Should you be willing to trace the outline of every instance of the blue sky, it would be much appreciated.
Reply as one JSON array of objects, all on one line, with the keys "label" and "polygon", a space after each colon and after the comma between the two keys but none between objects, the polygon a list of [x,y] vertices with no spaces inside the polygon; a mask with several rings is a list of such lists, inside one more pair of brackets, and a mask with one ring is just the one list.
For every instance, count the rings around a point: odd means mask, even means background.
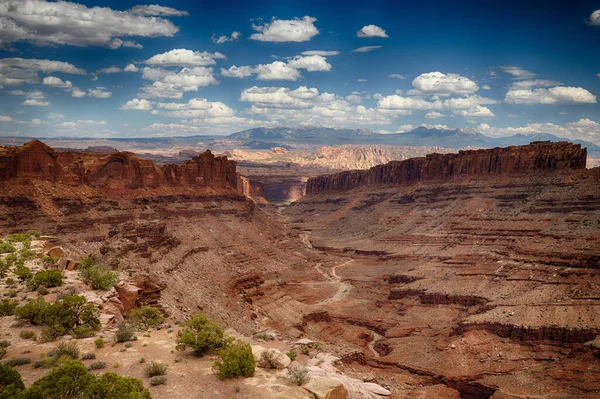
[{"label": "blue sky", "polygon": [[259,126],[294,126],[304,124],[335,127],[367,128],[384,133],[404,132],[420,125],[474,128],[492,137],[520,133],[545,132],[600,144],[600,52],[600,2],[550,2],[543,6],[533,2],[429,1],[410,2],[236,1],[168,1],[155,5],[126,0],[73,3],[36,0],[6,0],[0,3],[0,135],[91,137],[126,137],[213,134],[224,134]]}]

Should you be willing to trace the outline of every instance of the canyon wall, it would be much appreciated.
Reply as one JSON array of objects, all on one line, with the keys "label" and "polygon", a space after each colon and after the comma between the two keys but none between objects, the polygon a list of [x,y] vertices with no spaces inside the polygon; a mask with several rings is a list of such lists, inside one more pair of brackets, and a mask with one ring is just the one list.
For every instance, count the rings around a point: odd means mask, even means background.
[{"label": "canyon wall", "polygon": [[566,142],[535,142],[528,145],[468,151],[460,151],[456,154],[430,154],[425,157],[408,159],[403,161],[394,161],[365,170],[350,171],[310,178],[307,183],[306,195],[311,195],[328,192],[344,191],[370,184],[399,184],[427,180],[447,179],[458,176],[501,175],[517,174],[535,170],[580,169],[586,167],[586,149],[577,144]]},{"label": "canyon wall", "polygon": [[0,182],[18,179],[34,179],[65,183],[71,185],[85,185],[97,188],[116,188],[129,189],[165,187],[185,187],[204,186],[237,189],[236,162],[229,160],[225,157],[215,157],[209,150],[182,164],[170,164],[159,167],[152,161],[140,158],[131,152],[119,152],[106,155],[98,154],[56,151],[38,140],[34,140],[19,147],[10,147],[0,148]]}]

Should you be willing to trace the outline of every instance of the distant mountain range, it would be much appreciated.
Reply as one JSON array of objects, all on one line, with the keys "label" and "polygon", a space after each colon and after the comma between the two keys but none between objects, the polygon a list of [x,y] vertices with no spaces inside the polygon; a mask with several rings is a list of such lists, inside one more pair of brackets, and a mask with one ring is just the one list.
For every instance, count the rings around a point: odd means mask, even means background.
[{"label": "distant mountain range", "polygon": [[476,130],[467,128],[457,129],[435,129],[420,127],[408,132],[391,134],[380,134],[368,129],[339,129],[305,126],[307,127],[282,127],[266,128],[262,127],[246,130],[229,135],[228,138],[240,140],[259,141],[268,140],[272,142],[327,145],[358,144],[408,146],[435,146],[451,148],[478,147],[486,148],[528,144],[533,141],[570,141],[588,148],[588,152],[593,152],[600,155],[600,146],[595,144],[579,140],[571,140],[546,133],[516,134],[511,136],[494,138],[486,136]]}]

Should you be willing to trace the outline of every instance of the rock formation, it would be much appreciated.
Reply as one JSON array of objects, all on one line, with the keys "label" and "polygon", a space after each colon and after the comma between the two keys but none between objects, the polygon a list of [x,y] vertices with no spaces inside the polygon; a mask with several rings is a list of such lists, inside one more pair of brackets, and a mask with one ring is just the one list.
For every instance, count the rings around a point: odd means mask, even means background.
[{"label": "rock formation", "polygon": [[365,170],[343,172],[335,174],[315,177],[308,180],[306,194],[311,195],[326,192],[343,191],[369,184],[400,184],[426,180],[446,179],[459,176],[496,175],[516,174],[538,170],[577,169],[586,167],[586,148],[582,149],[580,145],[567,142],[535,142],[528,145],[470,151],[460,151],[456,154],[430,154],[423,158],[413,158],[403,161],[394,161]]}]

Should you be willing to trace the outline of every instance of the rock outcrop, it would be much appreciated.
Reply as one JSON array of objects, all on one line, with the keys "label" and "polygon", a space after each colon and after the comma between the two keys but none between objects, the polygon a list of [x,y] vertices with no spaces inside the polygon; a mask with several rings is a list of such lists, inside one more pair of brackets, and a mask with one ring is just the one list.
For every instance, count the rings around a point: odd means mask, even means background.
[{"label": "rock outcrop", "polygon": [[566,142],[535,142],[528,145],[470,151],[460,151],[456,154],[430,154],[423,158],[414,158],[402,161],[394,161],[365,170],[351,171],[315,177],[308,180],[306,194],[311,195],[327,192],[345,191],[365,185],[374,184],[400,184],[428,180],[435,180],[446,179],[459,176],[504,175],[516,174],[538,170],[580,169],[586,167],[586,149],[577,144]]},{"label": "rock outcrop", "polygon": [[155,188],[162,186],[207,186],[237,189],[236,162],[230,161],[225,157],[217,157],[207,151],[181,164],[170,164],[160,167],[150,160],[142,159],[130,152],[117,152],[106,155],[90,153],[62,152],[56,151],[38,140],[34,140],[19,147],[10,147],[0,148],[0,182],[15,179],[35,179],[66,183],[72,185],[86,185],[91,187],[121,189]]}]

